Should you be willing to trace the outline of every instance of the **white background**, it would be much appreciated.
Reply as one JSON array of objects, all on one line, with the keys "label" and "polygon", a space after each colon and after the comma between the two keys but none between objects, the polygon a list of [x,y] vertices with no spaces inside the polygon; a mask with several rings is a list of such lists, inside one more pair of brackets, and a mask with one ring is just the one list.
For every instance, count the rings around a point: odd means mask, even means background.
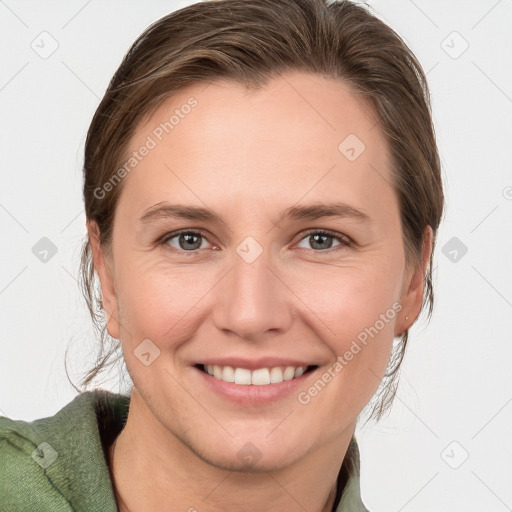
[{"label": "white background", "polygon": [[[511,260],[512,202],[511,144],[512,140],[512,1],[370,1],[373,9],[405,39],[428,73],[447,198],[445,218],[439,232],[435,266],[436,304],[432,322],[419,322],[412,330],[398,394],[391,415],[377,424],[368,424],[358,433],[362,462],[362,496],[370,511],[448,511],[497,512],[512,510],[512,420],[511,352],[512,302]],[[169,12],[194,2],[150,1],[0,1],[0,415],[29,420],[54,414],[76,395],[64,373],[64,351],[70,346],[69,362],[75,383],[93,361],[96,343],[86,309],[77,285],[78,259],[85,230],[81,191],[81,165],[85,134],[97,104],[129,45],[149,24]],[[55,52],[44,60],[31,46],[45,30],[59,44]],[[47,237],[56,245],[58,253],[44,264],[31,251],[40,238]],[[454,262],[441,251],[454,236],[467,247],[467,253]],[[115,378],[102,386],[118,391]],[[51,38],[44,46],[51,49]]]}]

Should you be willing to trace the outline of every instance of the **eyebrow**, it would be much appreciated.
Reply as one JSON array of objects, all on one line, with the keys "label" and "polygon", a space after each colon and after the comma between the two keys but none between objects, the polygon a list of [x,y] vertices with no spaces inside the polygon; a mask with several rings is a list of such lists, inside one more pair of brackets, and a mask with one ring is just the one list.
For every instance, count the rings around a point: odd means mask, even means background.
[{"label": "eyebrow", "polygon": [[[277,223],[286,218],[294,220],[313,220],[325,217],[331,217],[350,218],[364,222],[371,222],[370,215],[361,210],[342,202],[332,203],[326,203],[318,202],[304,205],[292,206],[279,213]],[[174,205],[164,202],[155,205],[147,209],[139,219],[141,223],[148,223],[156,219],[162,219],[171,218],[198,221],[213,222],[224,223],[223,219],[211,209],[202,207],[176,204]]]}]

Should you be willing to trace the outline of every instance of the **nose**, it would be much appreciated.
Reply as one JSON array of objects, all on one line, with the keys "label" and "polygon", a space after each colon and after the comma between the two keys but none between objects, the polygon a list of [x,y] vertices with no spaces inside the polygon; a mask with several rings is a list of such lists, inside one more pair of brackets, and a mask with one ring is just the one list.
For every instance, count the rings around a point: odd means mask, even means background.
[{"label": "nose", "polygon": [[216,288],[217,294],[213,311],[213,321],[218,329],[234,333],[242,339],[249,341],[256,341],[268,335],[269,332],[282,333],[290,327],[292,319],[292,299],[293,295],[287,287],[275,266],[271,264],[267,253],[264,251],[256,260],[249,263],[237,254],[234,255],[232,268]]}]

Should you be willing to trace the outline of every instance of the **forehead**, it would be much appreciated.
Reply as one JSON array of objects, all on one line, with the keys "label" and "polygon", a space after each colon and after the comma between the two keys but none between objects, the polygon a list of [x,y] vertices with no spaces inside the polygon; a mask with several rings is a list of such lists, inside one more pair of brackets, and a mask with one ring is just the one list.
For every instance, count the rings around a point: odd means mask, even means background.
[{"label": "forehead", "polygon": [[[180,133],[190,138],[190,133],[186,129],[187,125],[193,124],[195,141],[210,142],[217,148],[228,147],[234,151],[233,141],[248,140],[254,135],[271,135],[275,147],[282,145],[300,150],[300,142],[318,149],[318,138],[324,139],[326,149],[331,149],[347,135],[349,130],[361,139],[380,138],[378,130],[370,135],[377,123],[377,119],[367,99],[340,80],[329,79],[313,74],[291,72],[270,79],[265,86],[257,89],[247,89],[244,85],[228,80],[219,80],[209,83],[196,83],[181,90],[166,100],[136,132],[131,145],[136,146],[150,133],[167,147],[178,147],[181,141]],[[231,137],[227,141],[223,135],[229,131]],[[194,149],[187,146],[186,151]]]},{"label": "forehead", "polygon": [[290,199],[295,202],[308,190],[315,190],[317,200],[332,193],[333,186],[349,188],[355,196],[364,188],[389,188],[391,182],[388,145],[377,123],[377,118],[362,95],[354,92],[343,82],[303,73],[289,73],[272,79],[260,90],[249,90],[237,83],[221,80],[208,84],[195,84],[184,89],[166,100],[136,132],[131,140],[130,152],[137,152],[145,146],[150,147],[129,174],[127,194],[135,192],[140,203],[146,203],[168,188],[168,193],[187,186],[181,176],[195,189],[186,192],[192,199],[207,190],[233,194],[242,193],[260,198],[262,193],[273,197],[290,191]]}]

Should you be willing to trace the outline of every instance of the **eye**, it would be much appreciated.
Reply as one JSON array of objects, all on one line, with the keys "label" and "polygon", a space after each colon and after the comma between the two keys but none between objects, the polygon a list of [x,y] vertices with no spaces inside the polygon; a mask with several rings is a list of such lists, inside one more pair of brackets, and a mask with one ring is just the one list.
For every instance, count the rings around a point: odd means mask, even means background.
[{"label": "eye", "polygon": [[[338,242],[338,245],[333,247],[343,246],[351,246],[351,240],[346,236],[341,234],[324,230],[311,230],[300,242],[306,241],[316,252],[326,251],[332,248],[333,246],[333,240]],[[310,249],[307,247],[300,247],[303,248]]]},{"label": "eye", "polygon": [[[207,239],[205,234],[199,231],[187,230],[166,234],[159,244],[172,248],[173,252],[195,254],[196,251],[207,248]],[[298,246],[303,249],[308,249],[312,248],[315,252],[327,252],[331,249],[342,246],[343,247],[351,246],[352,242],[350,238],[340,233],[332,232],[325,230],[311,230],[301,239],[300,243],[308,243],[310,247]],[[332,244],[337,241],[337,245]]]},{"label": "eye", "polygon": [[161,244],[170,246],[180,252],[192,252],[205,248],[204,244],[206,241],[206,237],[202,232],[186,230],[168,234],[161,240]]}]

